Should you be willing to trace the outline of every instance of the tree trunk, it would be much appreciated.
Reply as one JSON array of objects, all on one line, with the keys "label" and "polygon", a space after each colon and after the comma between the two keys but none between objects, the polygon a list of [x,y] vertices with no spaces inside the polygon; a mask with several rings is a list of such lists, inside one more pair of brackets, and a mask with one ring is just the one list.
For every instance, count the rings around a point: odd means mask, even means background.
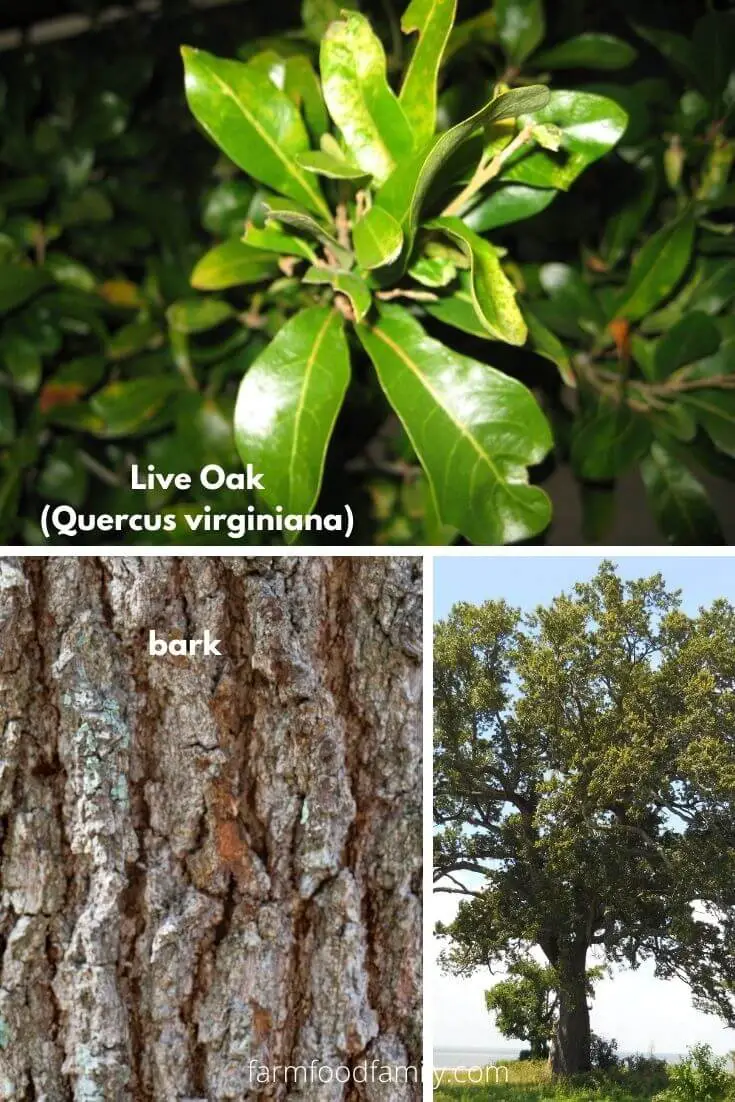
[{"label": "tree trunk", "polygon": [[590,1070],[590,1019],[587,998],[586,957],[586,946],[573,948],[569,953],[561,956],[556,965],[559,977],[558,1004],[558,1019],[554,1041],[551,1051],[551,1064],[553,1075],[572,1075]]},{"label": "tree trunk", "polygon": [[[408,1066],[419,1064],[421,1051],[421,915],[420,562],[406,558],[109,558],[0,559],[0,1098],[69,1102],[155,1102],[265,1098],[412,1100],[421,1097]],[[164,638],[201,638],[208,628],[223,656],[148,655],[149,630]]]}]

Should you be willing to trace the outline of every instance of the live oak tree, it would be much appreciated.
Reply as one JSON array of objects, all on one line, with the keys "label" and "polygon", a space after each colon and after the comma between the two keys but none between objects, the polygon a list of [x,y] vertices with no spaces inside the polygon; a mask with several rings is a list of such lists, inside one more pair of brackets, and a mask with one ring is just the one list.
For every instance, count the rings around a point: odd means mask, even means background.
[{"label": "live oak tree", "polygon": [[[0,559],[0,1096],[3,1100],[44,1099],[48,1102],[162,1102],[294,1097],[409,1102],[420,1097],[420,1086],[399,1077],[361,1084],[361,1064],[417,1065],[421,1050],[421,909],[420,568],[413,559],[198,559],[118,558]],[[222,657],[149,656],[149,628],[166,637],[200,638],[207,627],[221,642]],[[325,1070],[314,1084],[276,1070],[313,1062]],[[328,1079],[342,1064],[356,1070],[353,1083]]]},{"label": "live oak tree", "polygon": [[590,1067],[590,1025],[585,973],[591,951],[611,963],[635,966],[651,958],[660,977],[679,977],[690,985],[696,1005],[735,1025],[735,608],[722,598],[694,616],[682,612],[679,594],[668,589],[661,575],[623,583],[612,564],[604,563],[594,579],[525,616],[502,600],[457,605],[437,627],[435,645],[435,861],[438,890],[463,895],[455,921],[438,931],[448,939],[444,964],[462,976],[484,966],[513,963],[536,947],[556,971],[559,1017],[553,1061],[555,1072],[573,1073]]}]

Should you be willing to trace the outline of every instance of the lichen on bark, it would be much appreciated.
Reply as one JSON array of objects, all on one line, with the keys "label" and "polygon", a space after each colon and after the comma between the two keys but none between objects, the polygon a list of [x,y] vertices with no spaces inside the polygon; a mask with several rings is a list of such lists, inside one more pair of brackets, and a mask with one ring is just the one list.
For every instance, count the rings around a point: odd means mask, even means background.
[{"label": "lichen on bark", "polygon": [[[268,1098],[412,1100],[421,1096],[418,1083],[284,1079],[277,1067],[357,1068],[360,1064],[419,1066],[421,1057],[421,578],[419,561],[405,558],[50,558],[1,559],[0,565],[0,1099],[87,1102]],[[149,629],[164,638],[200,638],[206,628],[221,641],[222,657],[148,656]]]}]

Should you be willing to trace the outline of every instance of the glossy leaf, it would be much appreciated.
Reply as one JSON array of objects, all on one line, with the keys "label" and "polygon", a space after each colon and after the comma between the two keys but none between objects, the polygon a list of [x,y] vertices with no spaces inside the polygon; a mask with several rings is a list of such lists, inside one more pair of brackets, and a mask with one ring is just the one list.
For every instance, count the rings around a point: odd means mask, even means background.
[{"label": "glossy leaf", "polygon": [[492,122],[496,122],[525,113],[538,111],[548,102],[549,92],[544,86],[534,85],[513,90],[497,96],[472,116],[434,138],[419,152],[401,163],[377,194],[376,203],[383,209],[389,212],[402,228],[405,238],[404,257],[412,247],[422,206],[432,183],[441,169],[449,159],[475,132]]},{"label": "glossy leaf", "polygon": [[232,239],[210,249],[197,263],[191,275],[190,281],[193,287],[202,290],[219,290],[243,284],[253,284],[276,276],[279,270],[277,263],[272,253],[262,252],[247,245],[238,239]]},{"label": "glossy leaf", "polygon": [[351,251],[347,248],[340,245],[336,238],[319,223],[307,212],[291,208],[279,199],[273,197],[268,199],[266,204],[267,216],[267,221],[274,220],[282,224],[314,238],[328,248],[340,265],[347,268],[351,267],[354,259]]},{"label": "glossy leaf", "polygon": [[407,34],[418,32],[419,38],[415,46],[402,83],[399,100],[413,131],[416,147],[433,137],[436,126],[437,94],[438,73],[444,52],[455,18],[457,0],[411,0],[402,18],[401,25],[403,32]]},{"label": "glossy leaf", "polygon": [[410,125],[398,100],[387,82],[385,54],[381,43],[364,16],[356,12],[345,12],[343,19],[333,22],[326,31],[321,46],[320,63],[323,92],[330,115],[338,127],[355,162],[379,183],[385,180],[399,161],[412,151],[413,137]]},{"label": "glossy leaf", "polygon": [[0,369],[10,374],[14,383],[18,388],[26,393],[34,393],[40,384],[42,373],[42,360],[36,345],[27,337],[20,333],[10,331],[5,334],[0,342]]},{"label": "glossy leaf", "polygon": [[720,524],[703,486],[671,452],[659,443],[654,443],[650,451],[641,462],[641,472],[651,510],[661,531],[669,544],[719,544],[724,542]]},{"label": "glossy leaf", "polygon": [[245,224],[248,217],[255,190],[252,181],[241,179],[223,181],[206,194],[202,210],[202,226],[211,233],[224,238],[244,232]]},{"label": "glossy leaf", "polygon": [[215,327],[234,315],[234,309],[226,302],[212,298],[194,298],[173,303],[166,311],[167,319],[171,328],[180,332],[192,334],[206,331]]},{"label": "glossy leaf", "polygon": [[698,83],[693,49],[692,44],[685,36],[668,30],[648,27],[637,23],[632,23],[637,34],[656,48],[679,74],[688,82]]},{"label": "glossy leaf", "polygon": [[534,67],[544,69],[590,68],[600,70],[615,70],[627,67],[636,59],[637,51],[630,45],[618,37],[605,33],[587,32],[534,55]]},{"label": "glossy leaf", "polygon": [[614,403],[606,399],[599,398],[592,410],[586,412],[575,422],[571,444],[571,458],[574,469],[579,477],[593,481],[609,481],[621,475],[646,453],[651,441],[651,430],[647,421],[641,416],[636,414],[626,405]]},{"label": "glossy leaf", "polygon": [[459,355],[430,337],[407,311],[397,305],[382,306],[379,321],[356,330],[374,365],[384,391],[403,424],[427,474],[442,522],[455,527],[475,543],[506,543],[528,538],[542,531],[550,520],[550,504],[543,490],[527,484],[527,467],[542,460],[552,445],[550,429],[532,394],[521,384],[489,366]]},{"label": "glossy leaf", "polygon": [[507,184],[498,188],[462,216],[464,222],[478,233],[484,232],[522,220],[530,218],[544,210],[553,200],[557,194],[556,190],[532,187],[522,184]]},{"label": "glossy leaf", "polygon": [[530,344],[534,351],[555,364],[564,383],[571,387],[576,387],[576,380],[567,351],[559,339],[537,316],[527,304],[523,307],[523,315],[527,324]]},{"label": "glossy leaf", "polygon": [[575,323],[584,332],[598,332],[604,329],[606,319],[602,306],[592,290],[584,280],[578,270],[569,265],[558,263],[550,263],[540,267],[539,276],[542,286],[552,300],[556,308],[563,312],[569,319],[570,323]]},{"label": "glossy leaf", "polygon": [[10,263],[0,263],[0,313],[7,312],[19,306],[41,290],[49,281],[49,277],[43,270]]},{"label": "glossy leaf", "polygon": [[349,299],[353,312],[355,321],[360,324],[370,309],[372,298],[371,293],[364,279],[356,273],[328,267],[311,267],[305,274],[303,278],[304,283],[317,285],[324,284],[330,285],[338,292],[344,295]]},{"label": "glossy leaf", "polygon": [[500,41],[504,48],[508,58],[514,64],[519,65],[534,51],[544,37],[545,25],[543,0],[496,0],[494,7]]},{"label": "glossy leaf", "polygon": [[656,379],[666,379],[680,368],[713,355],[720,345],[720,332],[716,325],[706,314],[699,312],[692,312],[687,314],[656,343],[653,366]]},{"label": "glossy leaf", "polygon": [[242,63],[218,58],[206,51],[184,47],[182,53],[184,59],[186,95],[192,113],[208,134],[238,166],[254,178],[327,218],[329,212],[315,178],[296,163],[295,155],[308,149],[309,139],[300,113],[288,95],[276,88],[267,75]]},{"label": "glossy leaf", "polygon": [[409,276],[424,286],[431,288],[438,288],[446,286],[457,277],[457,268],[455,262],[449,257],[445,255],[429,255],[425,254],[418,257],[416,261],[409,267],[408,272]]},{"label": "glossy leaf", "polygon": [[728,260],[717,259],[711,260],[706,258],[702,263],[702,277],[697,284],[688,302],[688,307],[712,315],[717,314],[735,299],[735,258]]},{"label": "glossy leaf", "polygon": [[353,165],[345,159],[338,158],[322,150],[304,152],[296,157],[299,165],[308,171],[330,178],[357,181],[369,181],[370,176],[357,166]]},{"label": "glossy leaf", "polygon": [[634,195],[607,221],[601,247],[601,253],[609,265],[615,265],[625,259],[651,208],[656,194],[658,173],[653,158],[645,157],[634,167],[638,177]]},{"label": "glossy leaf", "polygon": [[[560,152],[556,153],[533,147],[525,147],[509,159],[500,177],[504,181],[523,183],[540,188],[557,188],[566,191],[582,172],[612,149],[624,134],[627,123],[627,116],[624,110],[611,99],[590,92],[552,91],[547,106],[533,112],[533,119],[536,123],[557,125],[562,131]],[[521,122],[528,121],[522,115]]]},{"label": "glossy leaf", "polygon": [[523,345],[527,335],[526,325],[516,301],[516,290],[503,271],[495,248],[465,225],[461,219],[453,217],[442,217],[428,223],[426,228],[439,230],[450,237],[466,255],[470,263],[470,292],[474,308],[480,322],[494,339],[501,340],[513,345]]},{"label": "glossy leaf", "polygon": [[317,141],[327,130],[329,122],[319,79],[311,63],[307,57],[298,54],[286,59],[284,63],[284,90],[301,111],[312,138]]},{"label": "glossy leaf", "polygon": [[315,250],[304,240],[293,235],[286,234],[272,226],[261,228],[250,223],[247,227],[242,243],[255,249],[287,256],[296,256],[314,263],[317,258]]},{"label": "glossy leaf", "polygon": [[157,376],[110,383],[91,397],[89,401],[90,410],[102,423],[102,428],[94,435],[113,436],[123,436],[145,430],[174,393],[181,388],[181,379],[171,376]]},{"label": "glossy leaf", "polygon": [[712,388],[687,392],[681,399],[686,408],[691,411],[717,447],[727,455],[735,457],[735,392]]},{"label": "glossy leaf", "polygon": [[443,295],[433,302],[428,302],[423,304],[425,311],[436,319],[463,332],[487,340],[491,339],[490,333],[480,321],[474,306],[469,284],[469,278],[463,272],[460,289],[450,295]]},{"label": "glossy leaf", "polygon": [[353,243],[360,266],[365,269],[375,269],[393,263],[400,255],[404,239],[400,224],[393,218],[391,214],[380,206],[374,205],[353,226]]},{"label": "glossy leaf", "polygon": [[340,314],[329,308],[311,307],[294,316],[254,362],[242,380],[235,409],[235,439],[242,461],[253,464],[264,476],[263,498],[272,510],[279,504],[286,513],[309,513],[319,494],[327,446],[349,381],[349,354]]},{"label": "glossy leaf", "polygon": [[615,308],[615,316],[633,321],[641,318],[652,310],[673,291],[689,264],[693,245],[695,225],[692,213],[688,211],[679,218],[663,227],[647,240],[634,258],[628,283],[621,293]]}]

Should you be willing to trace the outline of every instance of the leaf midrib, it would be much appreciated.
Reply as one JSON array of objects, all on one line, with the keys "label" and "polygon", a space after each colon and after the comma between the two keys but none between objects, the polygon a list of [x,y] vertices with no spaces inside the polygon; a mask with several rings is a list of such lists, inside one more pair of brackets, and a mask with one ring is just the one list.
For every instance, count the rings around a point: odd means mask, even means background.
[{"label": "leaf midrib", "polygon": [[303,382],[294,418],[294,427],[289,468],[289,481],[290,497],[293,497],[293,489],[295,482],[295,472],[296,458],[299,453],[298,443],[301,421],[306,404],[306,395],[308,391],[314,366],[327,331],[330,325],[338,316],[330,310],[315,338],[313,346],[306,363]]},{"label": "leaf midrib", "polygon": [[282,163],[288,174],[298,181],[304,189],[316,203],[320,211],[331,214],[318,193],[313,190],[309,180],[296,171],[295,162],[287,158],[279,146],[238,98],[233,91],[216,72],[204,64],[208,72],[219,86],[226,96],[232,100],[243,115],[271,149]]},{"label": "leaf midrib", "polygon": [[440,399],[427,379],[423,376],[418,368],[397,344],[378,326],[374,326],[372,332],[392,350],[430,394],[436,404],[445,414],[463,438],[467,440],[479,458],[486,462],[498,484],[505,488],[511,498],[515,496],[512,484],[503,479],[497,467],[490,456],[460,422],[458,422]]}]

